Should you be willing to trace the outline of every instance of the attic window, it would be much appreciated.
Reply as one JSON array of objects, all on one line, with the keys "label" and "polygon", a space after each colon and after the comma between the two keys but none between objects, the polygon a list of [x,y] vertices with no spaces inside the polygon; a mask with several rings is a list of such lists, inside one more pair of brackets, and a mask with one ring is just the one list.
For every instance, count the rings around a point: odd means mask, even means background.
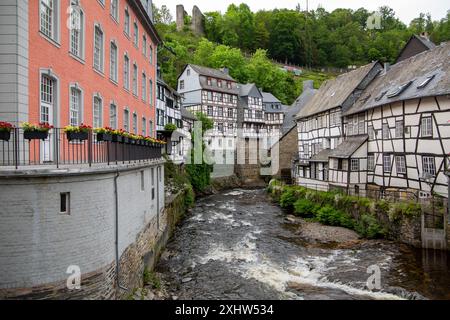
[{"label": "attic window", "polygon": [[367,97],[362,98],[362,101],[361,99],[362,103],[366,103],[371,97],[370,93],[369,95],[365,96]]},{"label": "attic window", "polygon": [[435,77],[435,75],[433,75],[428,77],[417,86],[417,89],[422,89],[426,87]]},{"label": "attic window", "polygon": [[399,95],[409,87],[412,83],[412,81],[410,81],[400,86],[390,93],[388,93],[387,97],[390,98],[391,98],[395,97]]},{"label": "attic window", "polygon": [[334,96],[336,92],[334,92],[329,96],[333,97]]}]

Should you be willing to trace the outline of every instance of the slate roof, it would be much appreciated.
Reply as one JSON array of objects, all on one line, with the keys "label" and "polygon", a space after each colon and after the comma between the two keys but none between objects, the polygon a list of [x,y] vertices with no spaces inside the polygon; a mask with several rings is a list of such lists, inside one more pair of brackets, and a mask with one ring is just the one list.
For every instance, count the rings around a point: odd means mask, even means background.
[{"label": "slate roof", "polygon": [[281,104],[281,101],[277,98],[271,93],[266,92],[262,92],[263,98],[263,103],[277,103]]},{"label": "slate roof", "polygon": [[309,161],[312,162],[328,162],[329,158],[329,156],[332,150],[330,149],[325,149],[320,152],[312,157],[311,158]]},{"label": "slate roof", "polygon": [[248,96],[253,87],[257,86],[256,85],[252,83],[247,83],[249,84],[239,84],[239,95],[243,97],[244,97]]},{"label": "slate roof", "polygon": [[329,153],[329,157],[332,158],[342,158],[346,159],[350,157],[355,153],[357,149],[363,145],[368,139],[368,135],[358,135],[356,136],[351,136],[347,137],[344,141]]},{"label": "slate roof", "polygon": [[[400,62],[394,65],[386,72],[381,73],[370,83],[356,103],[345,112],[345,115],[354,114],[383,105],[399,101],[425,97],[445,95],[450,93],[450,42],[446,42],[430,50],[421,53]],[[391,97],[387,97],[402,85],[407,84],[412,81],[404,90],[397,95]],[[433,77],[425,87],[419,88],[428,77]]]},{"label": "slate roof", "polygon": [[196,116],[189,111],[184,107],[181,107],[181,112],[182,118],[184,118],[192,120],[197,120]]},{"label": "slate roof", "polygon": [[340,107],[363,81],[369,73],[379,62],[373,62],[350,72],[338,76],[337,78],[326,81],[314,96],[298,114],[296,118],[303,118],[335,108]]},{"label": "slate roof", "polygon": [[211,77],[229,81],[236,82],[230,75],[226,73],[219,69],[216,69],[197,65],[191,64],[189,64],[190,67],[199,74],[207,77]]},{"label": "slate roof", "polygon": [[296,100],[293,105],[289,107],[285,106],[283,109],[285,115],[284,120],[281,131],[283,136],[292,129],[296,124],[296,116],[314,96],[317,92],[317,90],[306,86],[303,92]]}]

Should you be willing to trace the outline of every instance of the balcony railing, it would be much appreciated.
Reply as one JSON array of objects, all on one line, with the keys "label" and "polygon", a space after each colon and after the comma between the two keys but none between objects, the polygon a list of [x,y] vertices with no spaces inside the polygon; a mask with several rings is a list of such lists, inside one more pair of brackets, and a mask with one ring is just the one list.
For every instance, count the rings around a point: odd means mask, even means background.
[{"label": "balcony railing", "polygon": [[104,140],[97,134],[91,132],[81,139],[72,139],[65,133],[63,129],[57,128],[51,129],[46,137],[29,136],[23,129],[15,128],[10,132],[10,138],[0,135],[0,167],[18,168],[24,166],[34,166],[49,165],[58,167],[69,165],[88,165],[89,167],[95,164],[116,165],[143,162],[149,160],[161,158],[162,154],[162,145],[141,140],[123,139],[120,135],[118,139],[113,139],[113,136],[106,136]]}]

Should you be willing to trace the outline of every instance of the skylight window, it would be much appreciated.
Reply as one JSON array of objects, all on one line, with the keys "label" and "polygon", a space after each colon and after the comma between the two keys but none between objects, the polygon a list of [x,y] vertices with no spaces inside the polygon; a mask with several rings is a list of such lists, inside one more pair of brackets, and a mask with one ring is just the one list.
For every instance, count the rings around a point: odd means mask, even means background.
[{"label": "skylight window", "polygon": [[426,87],[435,77],[435,75],[433,75],[428,77],[417,86],[417,89],[422,89]]},{"label": "skylight window", "polygon": [[390,98],[391,98],[395,97],[399,95],[409,87],[412,83],[412,81],[408,81],[410,82],[404,84],[400,86],[394,90],[392,92],[388,93],[387,97]]}]

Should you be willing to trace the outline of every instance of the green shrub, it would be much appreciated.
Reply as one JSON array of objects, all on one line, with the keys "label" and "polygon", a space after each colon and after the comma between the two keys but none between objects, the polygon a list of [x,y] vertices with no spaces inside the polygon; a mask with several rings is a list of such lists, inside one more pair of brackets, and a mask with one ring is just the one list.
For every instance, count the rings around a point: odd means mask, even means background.
[{"label": "green shrub", "polygon": [[319,209],[316,217],[318,221],[324,224],[334,226],[338,226],[345,227],[350,229],[354,227],[354,220],[347,214],[328,205]]},{"label": "green shrub", "polygon": [[310,200],[305,198],[302,198],[297,200],[294,204],[294,213],[297,215],[305,217],[310,217],[315,215],[319,207],[316,205]]},{"label": "green shrub", "polygon": [[164,130],[171,132],[175,131],[176,129],[177,131],[177,126],[175,124],[171,123],[167,123],[164,128]]},{"label": "green shrub", "polygon": [[389,211],[389,219],[394,222],[399,222],[404,218],[409,218],[407,219],[418,217],[420,217],[422,210],[420,205],[416,203],[410,202],[400,202],[394,204]]},{"label": "green shrub", "polygon": [[144,271],[143,275],[143,279],[144,285],[150,285],[155,289],[160,289],[161,287],[161,282],[158,276],[154,273],[145,268]]},{"label": "green shrub", "polygon": [[378,222],[378,220],[373,216],[369,214],[362,214],[359,221],[358,222],[355,227],[355,230],[362,236],[366,238],[372,239],[381,238],[385,236],[386,232]]},{"label": "green shrub", "polygon": [[284,187],[279,201],[282,208],[287,210],[290,212],[292,212],[294,208],[294,204],[298,198],[295,188],[291,187]]},{"label": "green shrub", "polygon": [[186,184],[186,189],[184,201],[185,208],[192,208],[194,204],[195,200],[195,194],[191,185],[189,183],[187,186]]}]

